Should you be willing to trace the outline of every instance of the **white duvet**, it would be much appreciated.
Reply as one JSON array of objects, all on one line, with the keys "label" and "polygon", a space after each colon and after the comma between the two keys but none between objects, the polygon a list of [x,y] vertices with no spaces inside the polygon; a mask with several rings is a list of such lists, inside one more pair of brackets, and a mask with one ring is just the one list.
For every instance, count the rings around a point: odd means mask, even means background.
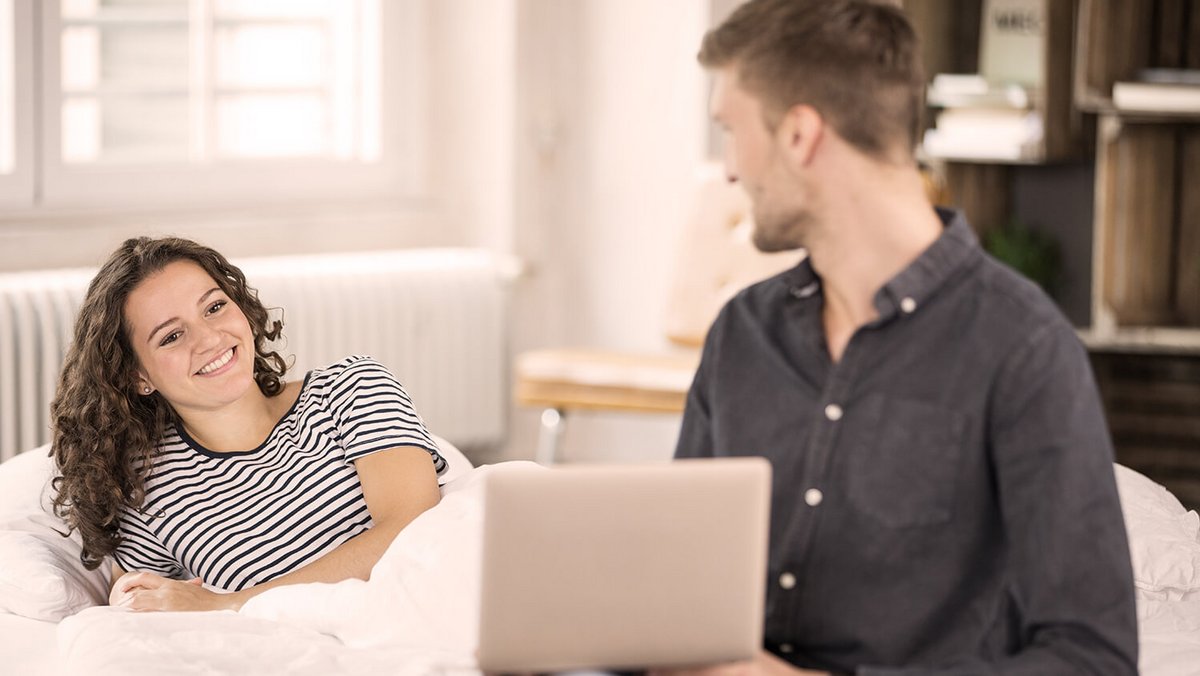
[{"label": "white duvet", "polygon": [[90,608],[61,622],[58,629],[58,649],[67,673],[128,675],[223,674],[462,674],[478,672],[474,656],[477,645],[483,477],[490,472],[519,470],[534,464],[518,462],[477,468],[446,484],[440,504],[416,519],[403,530],[373,570],[369,581],[348,580],[335,584],[305,584],[272,589],[250,600],[240,612],[168,613],[134,613],[105,606]]},{"label": "white duvet", "polygon": [[[511,462],[472,470],[445,485],[441,502],[407,526],[373,570],[370,581],[349,580],[334,584],[297,585],[270,590],[251,600],[240,612],[180,613],[135,613],[103,606],[90,608],[62,621],[57,628],[60,673],[110,675],[177,675],[290,674],[317,675],[354,674],[453,675],[478,673],[474,656],[477,644],[483,477],[492,472],[537,466],[531,463]],[[1151,676],[1200,676],[1200,597],[1174,598],[1170,593],[1159,600],[1139,588],[1138,609],[1141,673]],[[1159,576],[1178,573],[1179,565],[1160,565]],[[1160,552],[1148,560],[1164,563],[1168,558]]]}]

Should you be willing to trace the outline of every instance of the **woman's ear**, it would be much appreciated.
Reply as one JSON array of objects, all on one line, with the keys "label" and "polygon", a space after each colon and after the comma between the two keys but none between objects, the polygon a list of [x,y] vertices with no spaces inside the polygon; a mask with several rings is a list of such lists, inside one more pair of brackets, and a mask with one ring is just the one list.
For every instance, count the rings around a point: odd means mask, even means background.
[{"label": "woman's ear", "polygon": [[156,389],[150,382],[147,376],[139,371],[139,372],[135,374],[134,383],[137,394],[144,396],[150,396]]}]

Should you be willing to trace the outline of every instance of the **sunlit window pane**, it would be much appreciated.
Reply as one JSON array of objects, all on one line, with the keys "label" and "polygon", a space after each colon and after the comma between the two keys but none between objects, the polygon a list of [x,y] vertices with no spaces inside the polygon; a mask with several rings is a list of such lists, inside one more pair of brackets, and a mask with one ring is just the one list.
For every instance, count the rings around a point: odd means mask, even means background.
[{"label": "sunlit window pane", "polygon": [[100,115],[98,103],[94,100],[72,100],[64,103],[62,113],[62,126],[63,130],[62,151],[64,162],[90,162],[98,159],[100,152]]},{"label": "sunlit window pane", "polygon": [[88,92],[95,90],[144,92],[148,90],[187,93],[189,70],[188,33],[186,24],[173,27],[131,27],[127,26],[105,27],[72,27],[64,29],[62,41],[62,85],[65,92]]},{"label": "sunlit window pane", "polygon": [[217,33],[216,52],[218,86],[227,87],[285,88],[290,87],[320,87],[325,85],[328,59],[327,34],[322,25],[276,26],[250,25],[220,29]]},{"label": "sunlit window pane", "polygon": [[190,0],[60,0],[62,16],[67,19],[90,18],[109,12],[121,12],[128,10],[143,12],[149,10],[157,14],[170,13],[185,16]]},{"label": "sunlit window pane", "polygon": [[14,140],[15,130],[15,107],[13,8],[12,0],[0,0],[0,174],[11,174],[14,168],[15,158]]},{"label": "sunlit window pane", "polygon": [[276,96],[263,95],[238,97],[218,102],[217,111],[218,144],[220,155],[228,157],[288,157],[321,156],[326,152],[326,105],[320,97],[288,95]]},{"label": "sunlit window pane", "polygon": [[147,157],[206,163],[234,158],[316,158],[371,161],[380,159],[378,0],[63,0],[62,55],[62,156],[66,163],[135,162]]},{"label": "sunlit window pane", "polygon": [[220,16],[254,17],[261,18],[286,18],[327,17],[344,7],[355,4],[344,0],[215,0],[215,11]]},{"label": "sunlit window pane", "polygon": [[101,160],[114,163],[182,162],[189,160],[189,144],[188,105],[186,99],[178,97],[144,97],[124,96],[98,100],[94,98],[74,98],[65,102],[63,108],[63,160],[70,163],[89,163]]}]

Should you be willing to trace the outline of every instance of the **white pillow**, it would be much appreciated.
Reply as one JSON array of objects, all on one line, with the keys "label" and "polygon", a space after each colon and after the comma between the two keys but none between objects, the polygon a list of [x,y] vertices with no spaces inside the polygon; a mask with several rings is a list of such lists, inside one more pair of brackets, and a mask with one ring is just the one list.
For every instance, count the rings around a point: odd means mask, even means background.
[{"label": "white pillow", "polygon": [[106,602],[111,568],[103,562],[97,570],[87,571],[79,559],[83,546],[77,532],[66,538],[59,534],[67,529],[53,513],[51,503],[53,489],[50,483],[55,467],[47,445],[19,455],[0,465],[0,610],[39,620],[58,621],[87,607]]},{"label": "white pillow", "polygon": [[1120,465],[1115,465],[1117,484],[1129,538],[1135,585],[1139,598],[1154,600],[1200,600],[1200,518],[1195,511],[1188,511],[1167,489],[1135,471]]},{"label": "white pillow", "polygon": [[472,465],[468,458],[456,447],[448,441],[436,435],[431,433],[431,437],[437,446],[440,454],[447,464],[447,469],[438,479],[440,484],[445,484],[460,476],[471,469]]}]

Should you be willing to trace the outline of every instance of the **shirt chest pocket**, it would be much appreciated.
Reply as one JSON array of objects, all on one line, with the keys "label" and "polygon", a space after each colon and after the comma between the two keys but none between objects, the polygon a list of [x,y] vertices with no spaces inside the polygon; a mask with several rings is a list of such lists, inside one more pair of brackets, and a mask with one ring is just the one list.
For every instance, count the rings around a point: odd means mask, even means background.
[{"label": "shirt chest pocket", "polygon": [[933,403],[916,400],[873,395],[860,404],[859,424],[847,429],[851,433],[846,445],[848,464],[846,477],[849,500],[854,509],[870,519],[893,528],[935,525],[950,521],[965,443],[966,419],[962,414]]}]

